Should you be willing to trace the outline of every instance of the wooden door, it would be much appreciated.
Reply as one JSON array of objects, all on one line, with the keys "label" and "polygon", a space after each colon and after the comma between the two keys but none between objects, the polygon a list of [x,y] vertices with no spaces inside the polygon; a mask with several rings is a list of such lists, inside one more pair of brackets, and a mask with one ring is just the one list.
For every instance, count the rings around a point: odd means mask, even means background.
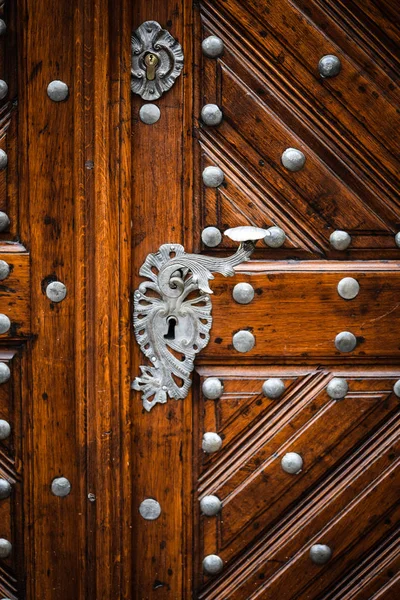
[{"label": "wooden door", "polygon": [[[0,149],[0,330],[0,596],[12,600],[269,599],[274,600],[393,599],[399,597],[398,470],[400,372],[399,169],[399,10],[394,0],[173,0],[53,0],[0,1],[0,80]],[[182,244],[187,252],[221,258],[235,253],[236,243],[215,231],[242,225],[268,229],[268,242],[259,241],[250,261],[236,267],[234,277],[212,279],[212,324],[209,343],[196,358],[189,395],[144,409],[140,392],[130,388],[142,365],[149,365],[135,339],[132,323],[135,289],[145,280],[138,273],[147,256],[164,244]],[[157,21],[183,47],[183,68],[172,87],[155,101],[161,118],[149,125],[139,109],[150,102],[131,92],[131,35],[148,20]],[[206,104],[217,105],[223,114],[219,125],[207,125],[199,115]],[[218,167],[219,186],[208,186],[206,167]]]}]

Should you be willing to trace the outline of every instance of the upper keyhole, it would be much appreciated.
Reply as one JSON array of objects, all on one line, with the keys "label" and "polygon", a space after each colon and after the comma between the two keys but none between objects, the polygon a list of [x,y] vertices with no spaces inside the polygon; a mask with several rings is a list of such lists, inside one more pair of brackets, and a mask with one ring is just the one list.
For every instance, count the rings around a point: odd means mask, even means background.
[{"label": "upper keyhole", "polygon": [[166,334],[164,335],[164,339],[171,340],[175,340],[175,329],[177,325],[177,319],[174,317],[170,317],[167,319],[168,325],[168,330]]}]

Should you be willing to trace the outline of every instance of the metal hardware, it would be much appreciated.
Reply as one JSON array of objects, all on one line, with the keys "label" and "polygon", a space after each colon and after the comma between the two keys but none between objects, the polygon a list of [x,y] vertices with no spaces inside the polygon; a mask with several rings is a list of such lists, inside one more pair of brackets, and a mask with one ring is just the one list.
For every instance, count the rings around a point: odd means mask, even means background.
[{"label": "metal hardware", "polygon": [[255,295],[254,288],[250,284],[245,282],[241,282],[234,286],[232,294],[235,301],[240,304],[249,304],[254,298],[254,293]]},{"label": "metal hardware", "polygon": [[1,477],[0,482],[0,500],[8,498],[11,494],[12,488],[9,482]]},{"label": "metal hardware", "polygon": [[263,395],[271,399],[277,399],[282,396],[285,390],[285,384],[281,379],[277,378],[268,378],[263,384],[262,389]]},{"label": "metal hardware", "polygon": [[349,387],[347,381],[343,378],[334,377],[329,383],[327,387],[327,392],[329,396],[333,399],[343,399],[348,392]]},{"label": "metal hardware", "polygon": [[394,384],[393,389],[394,392],[397,397],[400,397],[400,379]]},{"label": "metal hardware", "polygon": [[282,165],[287,169],[292,172],[296,172],[300,170],[304,167],[306,161],[306,157],[300,150],[293,148],[287,148],[282,154],[281,159]]},{"label": "metal hardware", "polygon": [[141,502],[139,508],[139,512],[142,517],[146,520],[157,520],[161,513],[161,507],[158,501],[154,499],[148,498]]},{"label": "metal hardware", "polygon": [[65,497],[69,495],[71,491],[71,483],[67,478],[63,477],[58,477],[53,480],[51,484],[51,491],[55,496],[60,497]]},{"label": "metal hardware", "polygon": [[11,543],[7,540],[3,538],[0,538],[0,558],[8,558],[10,555],[12,551],[12,547]]},{"label": "metal hardware", "polygon": [[206,432],[203,436],[202,445],[202,449],[205,453],[210,454],[219,451],[222,446],[222,438],[215,432]]},{"label": "metal hardware", "polygon": [[220,512],[222,507],[222,503],[220,499],[216,496],[212,495],[204,496],[200,501],[200,508],[202,513],[207,516],[215,516]]},{"label": "metal hardware", "polygon": [[0,36],[4,35],[6,33],[7,29],[6,23],[5,23],[3,19],[0,19]]},{"label": "metal hardware", "polygon": [[8,92],[8,87],[7,83],[3,80],[0,80],[0,100],[4,99],[7,96]]},{"label": "metal hardware", "polygon": [[216,126],[221,123],[223,118],[223,114],[220,108],[215,104],[206,104],[201,111],[201,118],[204,124],[211,126]]},{"label": "metal hardware", "polygon": [[316,544],[311,547],[309,555],[313,563],[320,565],[327,563],[330,559],[332,555],[332,551],[330,547],[326,545],[322,544]]},{"label": "metal hardware", "polygon": [[345,353],[353,351],[356,348],[357,342],[355,335],[350,332],[345,331],[338,334],[335,339],[335,347],[341,352]]},{"label": "metal hardware", "polygon": [[0,170],[4,170],[7,166],[8,162],[8,157],[5,151],[1,149],[0,150]]},{"label": "metal hardware", "polygon": [[297,453],[293,452],[289,452],[284,455],[281,460],[281,466],[283,470],[287,473],[292,474],[298,474],[301,472],[303,465],[303,460],[301,456]]},{"label": "metal hardware", "polygon": [[160,118],[161,113],[159,107],[154,104],[148,103],[143,105],[142,105],[139,111],[139,116],[142,122],[150,125],[156,123]]},{"label": "metal hardware", "polygon": [[7,333],[10,329],[11,325],[11,322],[8,316],[4,314],[0,314],[0,335],[3,334]]},{"label": "metal hardware", "polygon": [[211,575],[215,575],[221,572],[223,569],[224,564],[221,558],[217,555],[209,555],[204,558],[203,563],[203,569],[206,574]]},{"label": "metal hardware", "polygon": [[395,238],[395,242],[398,247],[400,247],[400,232],[398,232],[397,234],[396,232]]},{"label": "metal hardware", "polygon": [[[234,267],[248,260],[254,251],[256,240],[261,239],[265,236],[266,230],[251,227],[239,227],[225,231],[226,235],[235,241],[239,241],[240,245],[235,254],[227,258],[215,258],[203,255],[187,254],[180,244],[163,244],[158,252],[149,254],[139,272],[146,279],[134,293],[134,313],[133,318],[135,335],[143,353],[151,362],[153,366],[140,366],[141,373],[132,384],[132,388],[142,392],[143,405],[148,412],[157,403],[165,403],[167,398],[182,399],[186,397],[191,385],[191,376],[195,355],[207,345],[209,340],[209,332],[212,324],[209,280],[214,278],[212,273],[219,273],[225,276],[233,276]],[[248,345],[247,335],[254,339],[250,332],[245,332]],[[182,356],[181,360],[172,353]],[[193,298],[195,292],[199,293]]]},{"label": "metal hardware", "polygon": [[9,226],[10,224],[10,220],[7,214],[1,211],[0,212],[0,232],[2,232],[6,230]]},{"label": "metal hardware", "polygon": [[202,177],[205,186],[213,188],[216,188],[222,184],[224,180],[224,175],[223,170],[216,166],[208,166],[203,170]]},{"label": "metal hardware", "polygon": [[0,260],[0,281],[1,281],[5,279],[9,276],[10,272],[10,266],[6,261],[2,260]]},{"label": "metal hardware", "polygon": [[339,230],[335,230],[330,236],[330,243],[333,248],[337,250],[346,250],[351,243],[351,236],[347,232]]},{"label": "metal hardware", "polygon": [[286,239],[286,235],[284,231],[280,228],[276,226],[274,226],[267,229],[267,233],[263,240],[266,245],[272,248],[277,248],[281,247],[284,243]]},{"label": "metal hardware", "polygon": [[204,244],[209,247],[215,247],[219,245],[222,240],[222,235],[218,228],[211,226],[205,228],[202,232],[201,237]]},{"label": "metal hardware", "polygon": [[202,48],[203,54],[209,58],[217,58],[223,53],[224,49],[224,44],[222,40],[218,36],[212,35],[204,39],[202,43]]},{"label": "metal hardware", "polygon": [[351,277],[344,277],[338,284],[337,289],[338,293],[343,299],[350,300],[355,298],[359,294],[360,286],[357,280]]},{"label": "metal hardware", "polygon": [[0,362],[0,384],[2,384],[6,382],[10,379],[11,374],[10,369],[6,363],[2,362]]},{"label": "metal hardware", "polygon": [[209,377],[203,382],[202,389],[203,395],[208,399],[216,400],[220,398],[223,392],[223,385],[220,379],[213,377]]},{"label": "metal hardware", "polygon": [[255,344],[255,338],[253,334],[249,331],[245,330],[241,330],[234,334],[232,340],[233,346],[238,352],[243,353],[250,352],[248,351],[252,350]]},{"label": "metal hardware", "polygon": [[181,45],[175,40],[167,30],[162,29],[161,25],[155,21],[145,21],[133,34],[131,40],[131,55],[132,59],[131,76],[131,91],[139,95],[145,100],[156,100],[172,87],[175,81],[182,71],[184,58]]},{"label": "metal hardware", "polygon": [[69,94],[69,90],[68,85],[64,82],[59,80],[55,80],[50,82],[47,88],[47,92],[48,96],[52,101],[57,102],[61,102],[67,99]]},{"label": "metal hardware", "polygon": [[337,56],[333,55],[324,55],[320,60],[318,64],[318,68],[321,78],[327,78],[337,76],[341,70],[341,61]]},{"label": "metal hardware", "polygon": [[8,438],[10,435],[11,431],[11,427],[9,423],[5,420],[1,419],[0,422],[0,440],[4,440]]},{"label": "metal hardware", "polygon": [[58,303],[64,300],[66,296],[67,292],[67,288],[62,282],[58,281],[54,281],[47,285],[46,290],[46,297],[53,302]]}]

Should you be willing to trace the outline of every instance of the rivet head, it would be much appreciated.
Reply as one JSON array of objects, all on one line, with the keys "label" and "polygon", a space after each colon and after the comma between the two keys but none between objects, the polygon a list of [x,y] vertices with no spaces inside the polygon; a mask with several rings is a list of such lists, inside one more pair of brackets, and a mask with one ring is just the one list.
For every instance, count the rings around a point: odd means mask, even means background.
[{"label": "rivet head", "polygon": [[213,104],[206,104],[201,111],[201,118],[204,124],[211,126],[216,126],[220,124],[223,118],[223,114],[221,110],[217,105]]},{"label": "rivet head", "polygon": [[69,495],[71,491],[71,483],[67,478],[63,477],[58,477],[53,480],[51,484],[51,491],[55,496],[60,497],[65,497]]},{"label": "rivet head", "polygon": [[0,335],[3,334],[7,333],[10,329],[11,325],[11,322],[8,316],[0,313]]},{"label": "rivet head", "polygon": [[210,454],[214,453],[220,450],[222,446],[222,439],[217,433],[213,432],[206,432],[203,436],[202,445],[202,449],[205,453]]},{"label": "rivet head", "polygon": [[296,172],[300,170],[304,167],[306,161],[306,157],[300,150],[293,148],[287,148],[282,154],[281,159],[282,165],[287,169],[292,172]]},{"label": "rivet head", "polygon": [[277,378],[269,378],[263,383],[262,390],[263,393],[267,398],[274,399],[281,397],[285,390],[285,384],[281,379]]},{"label": "rivet head", "polygon": [[8,157],[5,151],[1,149],[0,150],[0,170],[4,170],[7,166],[8,162]]},{"label": "rivet head", "polygon": [[281,460],[281,466],[283,470],[287,473],[292,474],[298,474],[301,472],[303,465],[303,460],[301,456],[297,453],[293,452],[289,452],[284,455]]},{"label": "rivet head", "polygon": [[233,339],[233,345],[236,350],[241,353],[246,353],[253,349],[255,345],[255,339],[254,335],[250,332],[246,330],[242,330],[234,334]]},{"label": "rivet head", "polygon": [[59,80],[55,80],[48,84],[47,91],[48,97],[55,102],[59,102],[63,101],[67,98],[69,93],[69,89],[66,83]]},{"label": "rivet head", "polygon": [[0,260],[0,281],[1,281],[5,279],[9,276],[10,272],[10,266],[6,261],[2,260]]},{"label": "rivet head", "polygon": [[159,108],[157,105],[150,103],[141,106],[139,112],[139,116],[142,122],[150,125],[156,123],[160,119],[161,113]]},{"label": "rivet head", "polygon": [[0,538],[0,558],[5,558],[9,557],[12,551],[12,544],[7,540],[3,538]]},{"label": "rivet head", "polygon": [[286,239],[286,234],[280,227],[274,226],[267,229],[267,233],[263,240],[266,245],[272,248],[277,248],[281,247],[284,243]]},{"label": "rivet head", "polygon": [[332,555],[332,551],[330,547],[324,544],[315,544],[310,548],[310,552],[309,554],[311,559],[314,564],[321,565],[327,563],[330,559]]},{"label": "rivet head", "polygon": [[11,494],[12,488],[10,483],[6,480],[1,478],[0,481],[0,499],[4,499],[8,498]]},{"label": "rivet head", "polygon": [[161,507],[158,501],[151,498],[147,498],[141,502],[139,508],[139,512],[143,519],[148,520],[154,520],[158,519],[161,513]]},{"label": "rivet head", "polygon": [[220,512],[222,507],[222,503],[218,497],[214,495],[209,495],[204,497],[200,501],[200,508],[202,513],[207,516],[215,516]]},{"label": "rivet head", "polygon": [[333,55],[324,55],[320,60],[318,64],[318,69],[321,77],[325,78],[337,76],[341,70],[341,61],[337,56]]},{"label": "rivet head", "polygon": [[240,304],[249,304],[253,300],[255,295],[254,288],[250,284],[245,282],[241,282],[234,286],[232,294],[235,301]]},{"label": "rivet head", "polygon": [[224,564],[221,558],[217,555],[209,555],[204,558],[203,563],[203,569],[206,574],[211,575],[215,575],[221,572],[223,569]]},{"label": "rivet head", "polygon": [[358,295],[360,290],[360,286],[357,280],[351,277],[345,277],[339,281],[337,288],[338,294],[344,299],[349,300],[354,299]]},{"label": "rivet head", "polygon": [[339,230],[335,230],[330,236],[330,243],[333,248],[337,250],[346,250],[351,243],[351,236],[347,232]]},{"label": "rivet head", "polygon": [[400,247],[400,232],[398,232],[395,236],[395,242],[398,247]]},{"label": "rivet head", "polygon": [[63,283],[58,281],[54,281],[47,285],[46,290],[46,297],[53,302],[59,303],[65,299],[67,292],[67,288]]},{"label": "rivet head", "polygon": [[345,353],[353,351],[356,347],[357,343],[357,339],[353,333],[345,331],[338,334],[335,339],[335,346],[338,351]]},{"label": "rivet head", "polygon": [[11,374],[9,366],[5,363],[4,362],[0,362],[0,384],[2,384],[6,382],[10,379]]},{"label": "rivet head", "polygon": [[0,19],[0,36],[5,34],[7,30],[7,28],[6,24],[3,19]]},{"label": "rivet head", "polygon": [[4,99],[7,96],[8,92],[8,87],[7,83],[3,80],[0,80],[0,100]]},{"label": "rivet head", "polygon": [[219,57],[222,53],[224,49],[224,44],[222,40],[218,37],[214,35],[210,35],[202,41],[202,48],[203,54],[209,58],[215,58]]},{"label": "rivet head", "polygon": [[400,380],[398,380],[394,385],[393,390],[396,396],[399,397],[400,397]]},{"label": "rivet head", "polygon": [[223,170],[216,166],[208,166],[203,170],[202,177],[205,186],[213,188],[216,188],[222,184],[224,180],[224,175]]},{"label": "rivet head", "polygon": [[202,389],[203,395],[208,399],[216,400],[220,398],[223,392],[223,385],[220,379],[213,377],[209,377],[203,382]]},{"label": "rivet head", "polygon": [[0,232],[2,232],[6,230],[9,226],[10,224],[10,220],[8,216],[5,212],[1,211],[0,212]]},{"label": "rivet head", "polygon": [[344,378],[334,377],[329,383],[327,387],[327,392],[329,396],[333,399],[343,399],[348,392],[349,387],[347,382]]},{"label": "rivet head", "polygon": [[11,427],[9,423],[5,420],[1,419],[0,422],[0,440],[4,440],[8,438],[10,436],[11,432]]},{"label": "rivet head", "polygon": [[215,247],[219,245],[222,240],[222,235],[219,229],[213,226],[210,226],[205,228],[202,232],[201,237],[204,244],[209,247]]}]

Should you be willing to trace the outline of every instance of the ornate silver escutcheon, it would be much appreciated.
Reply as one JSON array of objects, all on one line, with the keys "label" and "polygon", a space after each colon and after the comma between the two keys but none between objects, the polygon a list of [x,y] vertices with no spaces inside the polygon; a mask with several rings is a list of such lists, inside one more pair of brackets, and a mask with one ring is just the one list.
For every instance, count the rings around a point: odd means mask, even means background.
[{"label": "ornate silver escutcheon", "polygon": [[134,93],[138,94],[145,100],[156,100],[165,92],[170,89],[182,70],[184,57],[181,46],[168,31],[164,30],[157,21],[146,21],[133,34],[131,40],[132,63],[131,74],[131,88]]},{"label": "ornate silver escutcheon", "polygon": [[132,388],[142,392],[143,407],[148,411],[157,403],[165,403],[168,398],[177,399],[185,399],[191,386],[191,373],[193,369],[195,356],[208,344],[212,319],[209,280],[214,278],[212,273],[219,273],[225,276],[234,276],[234,267],[248,260],[254,250],[256,241],[265,237],[267,231],[256,227],[238,227],[225,231],[226,235],[241,244],[235,254],[226,258],[215,258],[205,255],[187,254],[182,246],[177,244],[163,244],[158,252],[149,254],[138,273],[146,279],[134,293],[134,313],[133,320],[135,336],[143,353],[151,362],[153,366],[140,366],[141,374],[133,381]]}]

